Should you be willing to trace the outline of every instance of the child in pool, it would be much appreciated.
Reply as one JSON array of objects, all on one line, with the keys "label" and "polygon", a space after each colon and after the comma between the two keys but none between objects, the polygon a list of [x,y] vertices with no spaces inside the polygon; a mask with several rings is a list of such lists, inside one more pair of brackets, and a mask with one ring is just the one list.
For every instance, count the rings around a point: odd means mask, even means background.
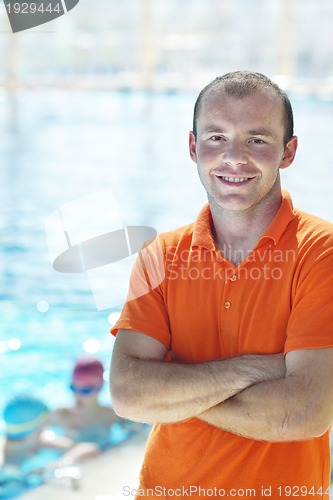
[{"label": "child in pool", "polygon": [[[3,419],[5,424],[6,434],[3,450],[2,465],[0,472],[0,498],[13,498],[22,493],[29,488],[37,486],[43,482],[42,472],[45,466],[56,461],[63,452],[63,446],[60,446],[58,450],[54,449],[60,444],[60,440],[52,442],[52,450],[49,446],[47,437],[44,433],[44,426],[49,415],[49,411],[46,405],[40,400],[30,396],[24,395],[20,395],[11,399],[6,405],[3,412]],[[49,453],[43,454],[49,447]]]},{"label": "child in pool", "polygon": [[47,446],[47,442],[43,434],[43,429],[49,415],[49,411],[46,405],[40,400],[30,396],[20,395],[11,399],[6,405],[4,409],[3,416],[6,428],[6,438],[4,448],[4,465],[20,467],[24,461],[37,453],[42,447]]},{"label": "child in pool", "polygon": [[[50,477],[50,473],[66,463],[78,462],[96,453],[95,447],[88,443],[86,446],[73,445],[72,441],[65,437],[54,438],[45,428],[50,414],[49,410],[43,402],[36,398],[25,395],[20,395],[11,399],[4,408],[3,416],[6,432],[0,475],[0,498],[13,498],[30,488],[38,486]],[[63,470],[63,476],[72,481],[73,487],[80,477],[80,470],[77,466]]]},{"label": "child in pool", "polygon": [[97,453],[96,446],[89,445],[83,446],[75,443],[70,439],[65,436],[56,436],[46,428],[50,417],[50,412],[47,406],[43,402],[36,398],[25,395],[20,395],[11,399],[4,408],[3,417],[6,429],[6,436],[3,455],[3,469],[11,470],[15,469],[27,473],[38,469],[40,471],[51,465],[55,467],[59,466],[64,462],[78,462]]},{"label": "child in pool", "polygon": [[110,406],[103,406],[98,399],[104,381],[103,377],[104,371],[102,363],[97,359],[93,357],[84,357],[77,360],[73,370],[70,388],[74,395],[75,403],[74,407],[64,408],[60,408],[51,415],[49,420],[52,425],[61,428],[66,437],[76,443],[90,443],[96,445],[96,453],[104,450],[113,444],[112,439],[112,429],[117,426],[118,437],[122,434],[121,441],[128,436],[129,431],[126,427],[126,421],[118,417]]}]

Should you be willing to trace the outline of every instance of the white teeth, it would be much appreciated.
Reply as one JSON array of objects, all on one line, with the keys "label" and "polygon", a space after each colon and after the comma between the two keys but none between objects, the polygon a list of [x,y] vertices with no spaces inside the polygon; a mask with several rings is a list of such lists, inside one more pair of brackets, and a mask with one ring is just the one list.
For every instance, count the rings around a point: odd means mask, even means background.
[{"label": "white teeth", "polygon": [[242,178],[226,177],[222,176],[222,179],[229,182],[234,183],[238,183],[247,181],[250,178]]}]

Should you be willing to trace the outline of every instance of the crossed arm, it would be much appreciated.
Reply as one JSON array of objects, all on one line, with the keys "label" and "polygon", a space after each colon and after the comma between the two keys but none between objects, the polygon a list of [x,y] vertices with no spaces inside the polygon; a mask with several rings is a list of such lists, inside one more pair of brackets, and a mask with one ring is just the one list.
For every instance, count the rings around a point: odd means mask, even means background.
[{"label": "crossed arm", "polygon": [[288,353],[285,360],[282,355],[247,355],[195,364],[168,363],[164,361],[167,350],[165,346],[156,340],[139,332],[122,330],[118,332],[114,349],[111,370],[111,390],[114,408],[119,415],[137,421],[166,423],[180,421],[193,417],[203,420],[212,425],[236,434],[255,439],[271,441],[284,441],[304,439],[319,436],[327,430],[333,420],[333,349],[304,350]]}]

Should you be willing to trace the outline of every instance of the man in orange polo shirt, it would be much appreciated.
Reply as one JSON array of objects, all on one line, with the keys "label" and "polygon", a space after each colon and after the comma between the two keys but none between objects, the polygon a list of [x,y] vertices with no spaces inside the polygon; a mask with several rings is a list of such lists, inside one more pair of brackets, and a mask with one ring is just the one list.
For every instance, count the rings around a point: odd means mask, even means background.
[{"label": "man in orange polo shirt", "polygon": [[[162,235],[142,251],[132,274],[129,294],[120,319],[111,332],[117,334],[111,366],[111,389],[115,412],[126,418],[155,424],[149,439],[136,496],[156,498],[220,496],[283,498],[297,496],[305,498],[328,498],[330,469],[329,432],[333,417],[333,225],[294,208],[289,194],[282,191],[279,172],[293,163],[298,139],[294,136],[292,109],[288,97],[263,74],[236,71],[218,78],[202,90],[195,105],[193,129],[189,139],[190,156],[197,165],[200,179],[208,195],[208,205],[203,208],[193,224]],[[129,488],[123,495],[135,494]]]}]

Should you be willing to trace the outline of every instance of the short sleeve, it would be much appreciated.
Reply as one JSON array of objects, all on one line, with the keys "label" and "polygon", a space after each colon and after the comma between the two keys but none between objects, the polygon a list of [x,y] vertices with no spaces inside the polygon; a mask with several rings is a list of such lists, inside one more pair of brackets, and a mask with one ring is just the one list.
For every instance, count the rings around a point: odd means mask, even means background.
[{"label": "short sleeve", "polygon": [[292,299],[292,308],[287,329],[287,338],[285,346],[285,353],[295,350],[304,349],[327,348],[333,346],[333,253],[329,252],[308,263],[303,265],[303,268],[298,277],[294,295]]},{"label": "short sleeve", "polygon": [[122,310],[120,318],[111,330],[112,335],[116,335],[119,329],[126,329],[135,330],[148,335],[163,343],[168,349],[170,346],[170,332],[169,319],[165,304],[164,295],[165,265],[163,246],[160,238],[156,238],[152,243],[145,247],[140,251],[133,268],[131,275],[128,295]]}]

